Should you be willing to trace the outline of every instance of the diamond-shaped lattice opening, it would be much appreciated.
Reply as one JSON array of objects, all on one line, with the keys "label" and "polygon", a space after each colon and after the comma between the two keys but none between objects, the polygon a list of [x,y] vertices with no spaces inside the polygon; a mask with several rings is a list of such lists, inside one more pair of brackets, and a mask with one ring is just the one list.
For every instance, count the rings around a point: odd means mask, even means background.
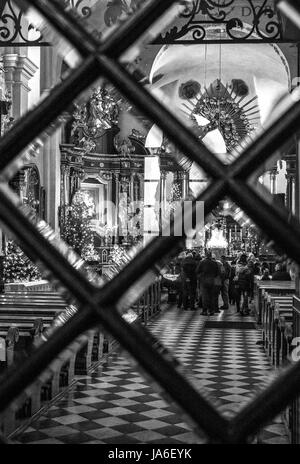
[{"label": "diamond-shaped lattice opening", "polygon": [[[26,361],[20,369],[14,370],[4,377],[0,392],[0,406],[3,410],[6,403],[16,397],[58,353],[80,333],[95,324],[99,320],[141,364],[144,368],[166,388],[170,394],[211,438],[227,442],[240,442],[257,430],[272,415],[280,411],[298,392],[292,377],[297,373],[298,365],[292,366],[267,389],[229,423],[218,415],[215,410],[184,381],[172,367],[172,362],[154,350],[134,323],[130,323],[114,310],[114,306],[122,294],[149,268],[165,254],[177,245],[178,239],[172,238],[155,240],[114,279],[98,292],[60,257],[50,245],[54,240],[53,234],[38,225],[41,233],[45,231],[50,243],[43,249],[45,242],[11,200],[6,187],[2,186],[0,194],[2,199],[0,211],[1,219],[12,232],[19,237],[26,251],[31,257],[43,260],[55,275],[73,294],[83,308],[46,343],[33,353],[30,362]],[[300,254],[298,241],[300,225],[292,223],[287,226],[283,216],[258,196],[252,186],[244,184],[245,175],[242,170],[248,167],[247,177],[253,172],[259,151],[257,147],[257,153],[252,152],[252,163],[237,163],[231,173],[214,158],[211,158],[212,166],[208,171],[215,180],[200,196],[199,200],[205,201],[205,215],[209,213],[227,193],[262,229],[266,229],[270,237],[280,244],[280,248],[300,263]],[[121,89],[125,90],[126,84],[130,85],[125,93],[141,108],[145,103],[147,115],[160,122],[158,114],[128,77],[105,56],[87,58],[81,69],[83,75],[89,70],[94,70],[95,74],[102,72],[108,77]],[[186,135],[179,144],[178,127],[174,122],[164,124],[168,133],[184,150],[185,155],[194,159],[199,159],[201,167],[208,169],[207,152],[198,157],[198,150],[194,143],[188,143]],[[79,50],[86,56],[96,51],[94,47],[86,46],[84,40]],[[10,137],[21,136],[26,127],[24,122],[12,131]],[[280,391],[284,384],[288,394],[286,398],[276,396],[275,392]],[[46,12],[45,2],[34,0],[33,3]],[[9,137],[4,137],[1,148],[7,148],[9,141]],[[267,143],[269,151],[274,138],[268,134]],[[284,242],[287,229],[291,239],[289,243]],[[55,99],[50,97],[48,109],[55,104]],[[68,40],[72,38],[66,29]],[[135,89],[138,96],[133,96]],[[11,159],[16,153],[11,152]],[[60,11],[58,18],[63,17]],[[80,79],[80,73],[75,80]]]},{"label": "diamond-shaped lattice opening", "polygon": [[[50,89],[56,94],[59,86],[58,81],[63,87],[63,81],[77,69],[81,62],[81,58],[78,52],[67,43],[63,36],[56,32],[51,24],[47,23],[30,8],[27,12],[22,12],[14,2],[4,1],[1,6],[0,21],[3,33],[2,38],[7,42],[0,41],[2,49],[1,62],[1,115],[0,134],[1,138],[14,127],[20,125],[20,119],[30,116],[33,109],[46,104]],[[42,116],[32,120],[31,130],[27,132],[27,144],[25,137],[18,148],[16,138],[14,142],[15,150],[21,152],[19,160],[7,170],[2,170],[1,177],[7,179],[12,177],[24,163],[34,163],[42,149],[47,136],[54,133],[66,120],[64,112],[77,94],[67,93],[65,101],[61,100],[55,104],[57,120],[52,124],[55,112],[50,115],[46,110]],[[44,39],[52,43],[56,53],[52,54],[47,46],[31,46],[26,47],[27,43],[25,39],[32,40],[42,32]],[[24,37],[23,45],[17,54],[12,35],[17,36],[18,26]],[[8,145],[2,158],[2,168],[8,161],[10,152]],[[58,78],[54,85],[52,77],[54,73]],[[29,123],[30,117],[25,119]]]}]

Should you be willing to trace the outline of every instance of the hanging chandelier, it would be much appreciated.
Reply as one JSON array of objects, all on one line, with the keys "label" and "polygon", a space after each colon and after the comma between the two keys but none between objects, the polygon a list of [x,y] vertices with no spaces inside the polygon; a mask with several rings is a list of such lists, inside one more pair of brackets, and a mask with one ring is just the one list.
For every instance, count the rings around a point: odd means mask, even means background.
[{"label": "hanging chandelier", "polygon": [[[251,137],[252,133],[255,129],[254,122],[259,120],[259,109],[256,102],[257,96],[245,102],[245,96],[241,96],[236,93],[236,87],[233,83],[224,85],[220,79],[216,79],[209,87],[205,87],[201,89],[192,108],[186,105],[190,112],[190,117],[199,136],[202,140],[208,133],[218,129],[224,140],[227,152],[230,152],[239,145],[240,142],[247,137]],[[202,118],[203,124],[199,124],[199,117]]]}]

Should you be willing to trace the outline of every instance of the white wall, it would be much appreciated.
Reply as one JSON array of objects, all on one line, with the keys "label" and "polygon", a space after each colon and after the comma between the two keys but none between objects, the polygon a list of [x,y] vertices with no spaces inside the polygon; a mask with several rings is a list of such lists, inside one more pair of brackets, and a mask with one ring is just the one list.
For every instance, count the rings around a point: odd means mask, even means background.
[{"label": "white wall", "polygon": [[279,168],[279,162],[278,165],[278,169],[279,173],[277,177],[277,193],[282,193],[286,194],[287,185],[286,174],[286,162],[284,161],[282,161],[282,169]]},{"label": "white wall", "polygon": [[[41,56],[40,47],[28,47],[28,57],[38,68],[36,72],[33,77],[29,80],[28,84],[30,89],[28,96],[28,111],[32,109],[37,106],[40,100],[40,79],[41,75],[40,70],[40,58]],[[40,151],[36,157],[36,158],[32,160],[37,166],[39,170],[41,182],[42,187],[44,185],[43,178],[43,170],[44,168],[43,157]]]},{"label": "white wall", "polygon": [[30,90],[28,98],[28,109],[30,109],[38,103],[40,98],[40,47],[29,47],[28,50],[28,58],[33,61],[36,66],[38,66],[38,69],[35,74],[29,81],[28,83],[31,90]]}]

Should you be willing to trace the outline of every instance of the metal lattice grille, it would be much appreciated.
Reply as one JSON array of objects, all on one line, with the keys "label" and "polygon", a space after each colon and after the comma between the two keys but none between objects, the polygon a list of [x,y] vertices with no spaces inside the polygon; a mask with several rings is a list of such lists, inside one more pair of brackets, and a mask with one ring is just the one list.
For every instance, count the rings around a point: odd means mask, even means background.
[{"label": "metal lattice grille", "polygon": [[[110,282],[99,290],[76,269],[73,255],[54,241],[48,228],[40,223],[35,226],[12,198],[9,189],[2,183],[0,187],[0,220],[20,242],[25,252],[34,260],[44,265],[60,284],[70,292],[79,304],[80,310],[25,362],[9,371],[3,378],[0,388],[0,412],[28,386],[63,349],[79,335],[96,324],[100,324],[116,338],[120,343],[187,413],[212,441],[226,443],[241,443],[277,414],[300,393],[300,363],[291,366],[270,386],[231,420],[222,417],[203,395],[199,394],[189,381],[185,379],[169,358],[158,352],[151,342],[151,337],[138,322],[128,323],[116,309],[121,297],[147,273],[155,269],[155,265],[181,245],[183,237],[159,237],[153,241],[138,255]],[[224,196],[228,196],[245,211],[250,218],[285,252],[300,265],[300,225],[296,220],[288,223],[287,213],[267,203],[255,190],[249,181],[257,167],[265,161],[297,131],[300,117],[300,101],[296,102],[287,113],[263,134],[229,167],[224,165],[187,129],[132,78],[117,60],[157,18],[173,4],[172,0],[154,0],[123,25],[104,43],[100,43],[88,33],[76,19],[64,10],[59,0],[31,0],[31,4],[76,48],[83,58],[81,65],[34,110],[19,120],[11,131],[0,140],[0,171],[7,179],[8,167],[24,148],[64,111],[70,103],[97,78],[102,76],[108,80],[144,114],[161,127],[165,133],[189,158],[198,163],[213,181],[197,200],[205,202],[205,215],[209,213]]]}]

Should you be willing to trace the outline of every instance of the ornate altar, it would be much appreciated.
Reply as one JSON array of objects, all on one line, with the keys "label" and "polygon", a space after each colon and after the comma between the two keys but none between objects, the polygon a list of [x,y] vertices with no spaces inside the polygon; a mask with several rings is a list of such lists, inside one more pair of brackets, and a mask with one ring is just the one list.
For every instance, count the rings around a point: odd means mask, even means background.
[{"label": "ornate altar", "polygon": [[[60,219],[60,227],[63,228],[65,218],[75,193],[81,189],[88,191],[95,204],[95,214],[92,220],[92,224],[95,236],[95,247],[103,252],[103,247],[108,251],[114,244],[131,245],[141,241],[143,237],[142,219],[144,196],[145,170],[145,159],[154,155],[145,145],[146,136],[132,127],[129,137],[123,137],[119,125],[119,116],[123,105],[105,89],[95,89],[92,93],[88,101],[80,107],[76,107],[69,143],[61,144],[61,202],[59,215]],[[180,199],[188,193],[188,171],[190,164],[185,165],[179,159],[178,163],[163,147],[159,152],[160,178],[159,193],[162,201],[167,202],[167,174],[172,173],[171,189],[177,191]],[[136,231],[129,230],[128,223],[133,220]]]},{"label": "ornate altar", "polygon": [[45,219],[45,189],[41,187],[40,176],[37,166],[34,164],[30,164],[25,166],[10,180],[9,184],[12,189],[16,192],[21,199],[23,203],[29,207],[34,215],[43,219]]}]

